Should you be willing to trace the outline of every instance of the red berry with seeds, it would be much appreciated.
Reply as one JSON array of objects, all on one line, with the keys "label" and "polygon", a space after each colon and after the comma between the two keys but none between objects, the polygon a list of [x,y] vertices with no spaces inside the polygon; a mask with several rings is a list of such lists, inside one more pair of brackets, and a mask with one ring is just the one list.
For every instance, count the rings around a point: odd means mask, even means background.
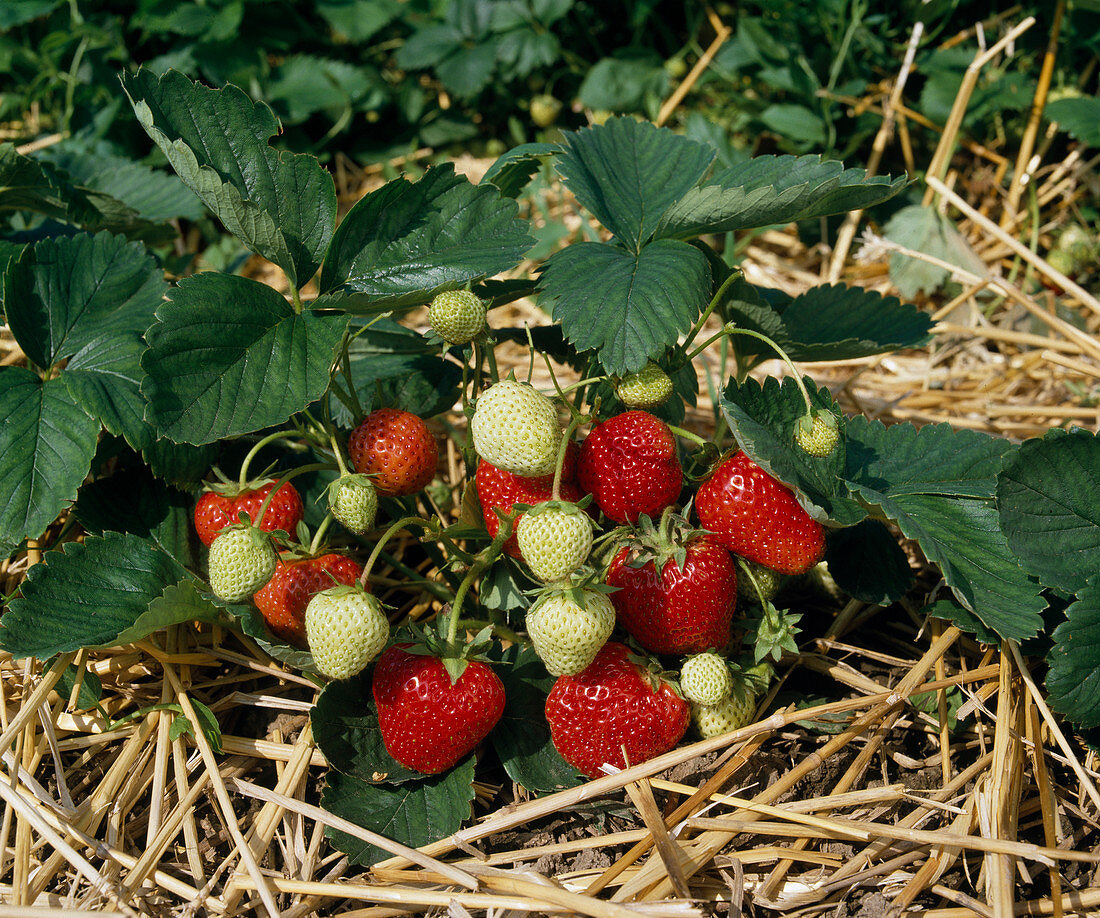
[{"label": "red berry with seeds", "polygon": [[642,560],[645,556],[627,546],[618,550],[609,567],[606,583],[619,589],[610,595],[620,625],[650,652],[674,654],[699,653],[711,648],[725,648],[729,642],[737,597],[737,580],[735,564],[729,552],[710,538],[696,537],[685,545],[682,566],[675,558]]},{"label": "red berry with seeds", "polygon": [[790,489],[766,472],[743,452],[739,451],[723,456],[698,490],[695,505],[700,522],[722,544],[735,553],[782,574],[801,574],[821,560],[825,548],[824,528],[805,512]]},{"label": "red berry with seeds", "polygon": [[392,757],[405,767],[427,774],[437,774],[455,765],[485,738],[502,716],[505,703],[504,687],[499,678],[485,662],[468,659],[460,678],[453,683],[441,659],[435,656],[407,652],[408,644],[388,648],[375,664],[372,687],[383,741]]},{"label": "red berry with seeds", "polygon": [[[551,500],[554,474],[528,478],[502,470],[480,459],[475,476],[475,484],[486,528],[494,539],[500,527],[500,519],[494,509],[507,516],[516,502],[533,506]],[[581,498],[582,492],[575,480],[578,449],[575,443],[570,442],[566,449],[559,491],[562,501],[575,502]],[[521,513],[514,522],[512,535],[505,543],[502,550],[518,560],[521,556],[516,535]]]},{"label": "red berry with seeds", "polygon": [[605,774],[601,767],[606,764],[620,769],[643,762],[674,748],[683,736],[689,723],[690,711],[688,704],[669,683],[638,666],[631,658],[629,648],[618,642],[607,642],[589,666],[577,675],[559,677],[546,698],[545,711],[554,745],[568,763],[592,779]]},{"label": "red berry with seeds", "polygon": [[[208,490],[199,498],[194,511],[194,524],[200,539],[205,545],[210,546],[221,530],[229,526],[239,523],[239,512],[246,512],[255,525],[260,507],[277,482],[268,482],[257,487],[239,491]],[[262,531],[270,532],[281,530],[293,536],[303,516],[303,506],[299,493],[291,483],[286,482],[277,490],[265,512],[259,527]]]},{"label": "red berry with seeds", "polygon": [[578,464],[579,481],[583,490],[592,494],[596,503],[607,517],[618,523],[635,522],[641,513],[655,518],[678,499],[682,485],[682,472],[675,438],[667,425],[655,416],[643,411],[628,411],[597,425],[582,444]]},{"label": "red berry with seeds", "polygon": [[254,594],[253,601],[263,616],[270,630],[280,639],[299,646],[306,646],[304,616],[310,599],[319,592],[338,585],[349,586],[357,582],[362,572],[361,566],[352,558],[336,553],[329,553],[316,558],[279,560],[269,582]]},{"label": "red berry with seeds", "polygon": [[438,460],[438,447],[435,439],[423,420],[410,412],[392,408],[381,408],[372,412],[351,434],[348,443],[348,454],[357,472],[373,476],[372,481],[378,494],[393,496],[409,495],[423,489],[434,477]]}]

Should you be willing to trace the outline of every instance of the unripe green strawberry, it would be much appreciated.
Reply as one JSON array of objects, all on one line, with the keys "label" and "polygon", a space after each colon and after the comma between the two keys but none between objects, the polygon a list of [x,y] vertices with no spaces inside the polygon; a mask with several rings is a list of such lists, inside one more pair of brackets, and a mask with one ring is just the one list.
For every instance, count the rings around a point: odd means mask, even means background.
[{"label": "unripe green strawberry", "polygon": [[806,454],[819,458],[825,458],[833,454],[839,441],[839,432],[835,415],[825,412],[815,413],[811,416],[804,416],[796,427],[795,442]]},{"label": "unripe green strawberry", "polygon": [[517,475],[532,477],[549,474],[554,471],[558,448],[562,434],[555,408],[551,400],[528,385],[512,379],[506,379],[493,385],[478,397],[474,414],[470,421],[475,451],[479,457],[494,466]]},{"label": "unripe green strawberry", "polygon": [[330,511],[335,519],[344,525],[349,531],[359,534],[364,534],[373,528],[378,508],[378,498],[376,490],[368,476],[359,474],[348,474],[342,476],[330,485],[328,493]]},{"label": "unripe green strawberry", "polygon": [[738,577],[737,583],[739,595],[751,601],[763,601],[772,599],[778,594],[785,577],[780,573],[748,559],[740,558],[739,562],[742,567],[742,575]]},{"label": "unripe green strawberry", "polygon": [[453,345],[463,345],[477,337],[485,327],[486,309],[485,303],[469,290],[454,290],[440,293],[432,301],[429,308],[429,321],[432,329],[446,342]]},{"label": "unripe green strawberry", "polygon": [[389,624],[378,599],[357,585],[332,587],[318,593],[310,600],[305,613],[305,627],[308,644],[315,664],[322,674],[335,680],[346,679],[357,674],[383,650],[389,638]]},{"label": "unripe green strawberry", "polygon": [[715,705],[691,704],[691,719],[702,738],[710,738],[734,731],[752,723],[755,710],[755,697],[746,693],[740,697],[735,693]]},{"label": "unripe green strawberry", "polygon": [[249,597],[267,583],[275,572],[277,555],[267,534],[252,526],[239,526],[226,529],[214,540],[209,552],[208,567],[211,589],[216,596],[226,602],[236,602]]},{"label": "unripe green strawberry", "polygon": [[1055,248],[1069,253],[1074,263],[1078,266],[1083,266],[1095,255],[1096,245],[1093,235],[1084,227],[1078,224],[1070,224],[1060,235]]},{"label": "unripe green strawberry", "polygon": [[544,582],[560,580],[568,576],[587,560],[593,544],[593,529],[591,519],[581,510],[572,505],[560,505],[548,502],[525,513],[520,519],[517,529],[517,542],[522,557],[535,577]]},{"label": "unripe green strawberry", "polygon": [[670,398],[674,389],[672,381],[665,371],[650,360],[641,370],[620,379],[616,386],[617,397],[628,407],[634,409],[651,409],[659,406]]},{"label": "unripe green strawberry", "polygon": [[605,594],[592,590],[580,590],[580,603],[571,595],[574,591],[548,593],[543,595],[527,613],[526,627],[535,649],[550,674],[555,676],[574,675],[587,668],[610,636],[615,624],[615,609]]},{"label": "unripe green strawberry", "polygon": [[691,702],[702,705],[717,705],[729,696],[733,686],[732,674],[725,659],[714,653],[706,652],[689,657],[682,666],[680,677],[680,688],[683,695]]},{"label": "unripe green strawberry", "polygon": [[530,102],[530,113],[532,122],[536,125],[543,128],[551,126],[557,119],[562,107],[562,102],[550,94],[541,94],[533,97]]}]

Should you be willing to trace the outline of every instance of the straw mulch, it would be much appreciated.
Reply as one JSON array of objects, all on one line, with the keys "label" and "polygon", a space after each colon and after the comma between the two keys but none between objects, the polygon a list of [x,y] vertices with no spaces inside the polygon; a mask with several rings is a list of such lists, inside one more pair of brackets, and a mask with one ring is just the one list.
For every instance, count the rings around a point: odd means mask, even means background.
[{"label": "straw mulch", "polygon": [[[982,647],[951,626],[917,615],[939,578],[913,549],[919,581],[911,597],[889,609],[835,600],[821,584],[806,583],[794,598],[802,617],[801,653],[784,659],[755,724],[555,795],[533,800],[490,767],[466,829],[416,852],[333,818],[315,806],[327,765],[312,739],[307,716],[317,689],[235,632],[178,626],[132,646],[64,656],[48,667],[0,658],[0,741],[6,778],[0,782],[0,914],[242,915],[469,915],[574,914],[600,916],[764,913],[877,917],[912,911],[931,917],[1083,914],[1100,910],[1097,758],[1048,711],[1040,686],[1043,671],[1013,645]],[[962,292],[925,303],[940,321],[928,350],[810,368],[850,409],[889,421],[944,422],[1013,437],[1034,436],[1055,425],[1096,425],[1098,409],[1084,397],[1100,381],[1099,302],[1018,242],[1029,215],[1018,207],[1025,180],[1033,185],[1041,213],[1040,249],[1095,190],[1095,163],[1074,152],[1063,162],[1046,162],[1051,138],[1034,127],[1009,162],[968,202],[951,190],[984,164],[973,148],[953,157],[966,89],[946,130],[913,122],[894,81],[858,104],[884,113],[878,152],[908,131],[940,130],[942,146],[929,167],[929,199],[956,210],[959,227],[987,267],[983,276],[955,272]],[[792,231],[764,233],[750,245],[745,269],[750,280],[796,292],[830,278],[889,292],[888,244],[853,220],[833,250],[807,249]],[[57,679],[72,660],[102,681],[104,709],[113,720],[134,715],[108,732],[99,712],[78,709],[79,684],[58,695]],[[193,699],[213,710],[223,731],[220,755],[203,736],[170,735],[174,712],[156,707],[176,702],[194,722]],[[370,870],[353,866],[325,840],[328,826],[367,839],[393,855]],[[577,225],[582,218],[558,186],[532,211]],[[380,179],[344,161],[336,170],[348,203]],[[3,591],[10,596],[43,545],[0,569]],[[1064,293],[1032,294],[1014,272],[1045,276]],[[533,305],[520,303],[498,322],[547,321]],[[419,600],[392,585],[382,599],[406,610]],[[412,565],[424,560],[412,538],[394,552]],[[706,398],[690,420],[703,430],[712,418]],[[976,58],[977,69],[1010,46],[1004,39]],[[445,471],[458,493],[458,461],[452,450]],[[501,353],[504,363],[527,367],[519,348]],[[1005,23],[1008,39],[1030,24]],[[4,363],[21,359],[8,339]]]}]

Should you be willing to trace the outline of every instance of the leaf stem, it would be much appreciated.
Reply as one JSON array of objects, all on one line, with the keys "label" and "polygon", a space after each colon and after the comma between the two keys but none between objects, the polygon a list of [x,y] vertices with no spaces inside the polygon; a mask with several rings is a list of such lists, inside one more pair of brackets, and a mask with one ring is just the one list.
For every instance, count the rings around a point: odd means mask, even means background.
[{"label": "leaf stem", "polygon": [[732,283],[743,276],[739,269],[734,269],[728,276],[716,292],[708,305],[698,319],[689,333],[682,346],[685,351],[699,334],[707,320],[719,304]]},{"label": "leaf stem", "polygon": [[709,442],[701,436],[685,429],[672,425],[668,425],[669,430],[675,435],[681,437],[690,441],[701,447],[707,446]]},{"label": "leaf stem", "polygon": [[386,543],[398,532],[413,525],[419,525],[426,530],[432,530],[435,526],[435,520],[426,520],[418,516],[408,516],[400,519],[390,526],[376,543],[363,569],[360,579],[361,584],[366,588],[371,570]]},{"label": "leaf stem", "polygon": [[783,349],[769,337],[753,330],[735,327],[728,330],[731,335],[743,335],[755,338],[763,342],[773,349],[791,372],[793,378],[803,398],[808,413],[812,413],[814,407],[807,389],[801,378],[800,372]]},{"label": "leaf stem", "polygon": [[284,440],[291,441],[286,431],[278,431],[267,436],[258,441],[251,449],[242,462],[238,483],[240,490],[245,490],[248,483],[248,471],[251,463],[259,452],[266,446],[279,440]]}]

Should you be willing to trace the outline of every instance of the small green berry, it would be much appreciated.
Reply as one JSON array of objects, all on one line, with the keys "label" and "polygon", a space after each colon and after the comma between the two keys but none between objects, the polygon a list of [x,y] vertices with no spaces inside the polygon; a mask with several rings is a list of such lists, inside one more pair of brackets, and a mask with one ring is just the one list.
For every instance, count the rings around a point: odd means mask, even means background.
[{"label": "small green berry", "polygon": [[469,290],[452,290],[438,294],[432,301],[429,308],[429,321],[432,329],[447,343],[453,345],[462,345],[468,343],[480,334],[485,327],[486,308],[485,303]]},{"label": "small green berry", "polygon": [[532,122],[537,126],[545,128],[554,124],[562,108],[562,102],[550,94],[542,94],[532,97],[530,103],[530,113]]},{"label": "small green berry", "polygon": [[268,582],[275,572],[277,557],[269,536],[257,528],[250,526],[236,526],[225,529],[212,543],[208,559],[209,578],[212,592],[220,599],[227,602],[238,602],[251,596]]},{"label": "small green berry", "polygon": [[703,705],[692,703],[691,708],[691,719],[703,739],[722,735],[744,727],[751,723],[755,712],[755,698],[746,692],[742,697],[734,694],[715,705]]},{"label": "small green berry", "polygon": [[697,704],[716,705],[729,696],[733,685],[732,677],[727,661],[717,654],[710,652],[706,652],[689,657],[682,666],[680,676],[680,689],[685,698]]},{"label": "small green berry", "polygon": [[329,508],[334,518],[346,527],[349,531],[359,534],[364,534],[373,528],[378,507],[378,498],[376,490],[368,476],[359,474],[349,474],[337,479],[329,488]]},{"label": "small green berry", "polygon": [[839,441],[839,432],[835,416],[827,412],[816,413],[803,417],[796,428],[795,437],[796,444],[807,454],[819,458],[825,458],[832,455]]},{"label": "small green berry", "polygon": [[764,601],[774,599],[782,586],[785,575],[745,558],[741,558],[740,563],[750,573],[751,577],[743,570],[738,574],[738,595],[751,601]]},{"label": "small green berry", "polygon": [[650,361],[641,370],[621,378],[616,385],[617,396],[628,408],[647,410],[657,407],[667,401],[673,393],[674,389],[672,381],[665,371],[654,362]]},{"label": "small green berry", "polygon": [[333,587],[319,592],[310,599],[305,611],[304,620],[307,639],[315,665],[323,675],[337,680],[350,678],[358,673],[382,651],[389,638],[389,624],[378,599],[358,585]]}]

